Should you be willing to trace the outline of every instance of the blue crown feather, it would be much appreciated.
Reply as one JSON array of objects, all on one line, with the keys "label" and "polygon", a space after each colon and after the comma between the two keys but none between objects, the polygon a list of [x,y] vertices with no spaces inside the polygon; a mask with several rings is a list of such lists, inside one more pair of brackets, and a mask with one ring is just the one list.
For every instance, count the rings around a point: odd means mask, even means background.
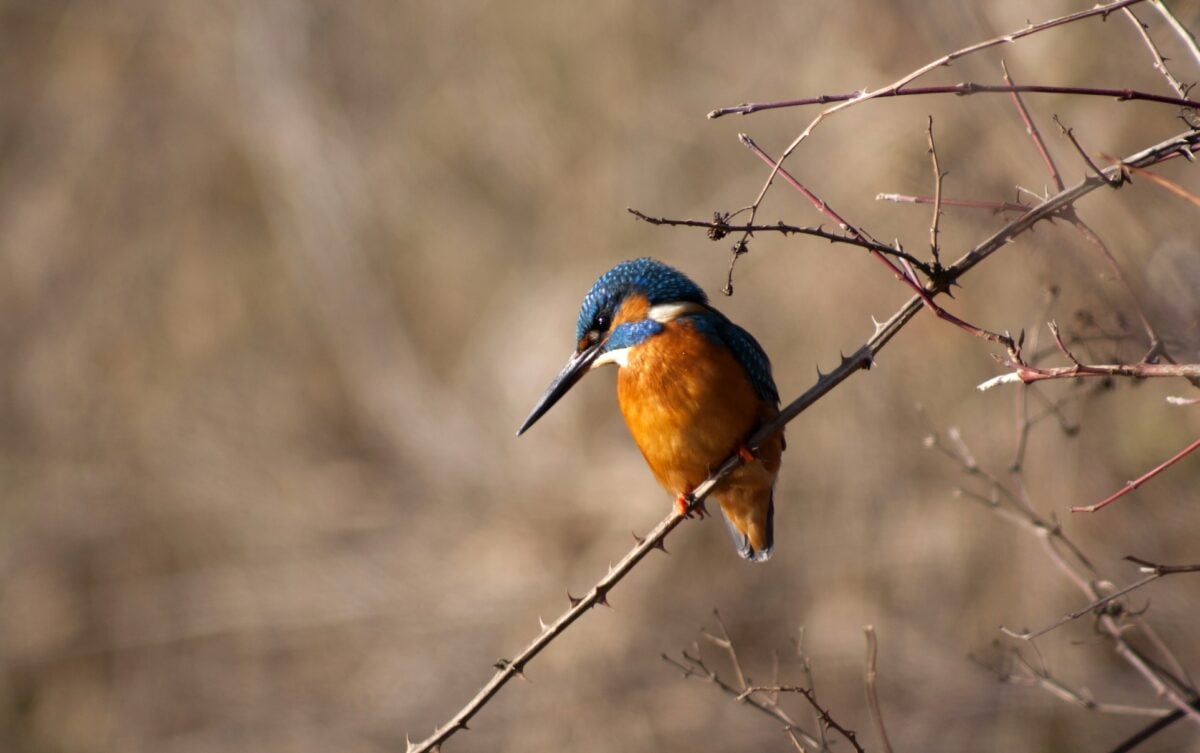
[{"label": "blue crown feather", "polygon": [[585,297],[582,303],[577,324],[577,339],[581,339],[594,324],[598,315],[605,314],[611,317],[625,297],[632,292],[638,292],[646,296],[652,306],[663,303],[688,302],[707,304],[707,297],[701,289],[681,272],[667,265],[652,259],[644,257],[619,263],[599,278]]}]

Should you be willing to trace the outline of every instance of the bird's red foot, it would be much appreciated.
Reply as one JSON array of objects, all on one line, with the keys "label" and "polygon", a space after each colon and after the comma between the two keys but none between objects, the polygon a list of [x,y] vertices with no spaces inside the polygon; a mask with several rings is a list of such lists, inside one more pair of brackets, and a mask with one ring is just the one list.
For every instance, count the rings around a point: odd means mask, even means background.
[{"label": "bird's red foot", "polygon": [[689,509],[689,498],[687,494],[679,494],[675,503],[677,514],[688,518],[697,517],[702,519],[706,516],[707,511],[702,501],[696,507]]},{"label": "bird's red foot", "polygon": [[749,464],[755,461],[756,457],[752,451],[744,445],[739,445],[737,449],[737,453],[744,463]]}]

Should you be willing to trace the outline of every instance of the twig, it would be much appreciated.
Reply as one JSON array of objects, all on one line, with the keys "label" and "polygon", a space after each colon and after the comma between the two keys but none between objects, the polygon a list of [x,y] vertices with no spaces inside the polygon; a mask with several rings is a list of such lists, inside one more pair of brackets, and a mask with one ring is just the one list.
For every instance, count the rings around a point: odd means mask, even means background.
[{"label": "twig", "polygon": [[1125,364],[1076,364],[1071,366],[1044,368],[1009,362],[1014,371],[988,380],[978,385],[977,389],[984,391],[1000,385],[1018,383],[1031,384],[1037,382],[1056,379],[1071,379],[1087,377],[1109,377],[1116,376],[1136,378],[1183,378],[1192,379],[1200,377],[1200,364],[1153,364],[1147,363]]},{"label": "twig", "polygon": [[1184,716],[1183,712],[1177,709],[1150,724],[1124,741],[1109,753],[1128,753],[1159,732],[1176,722]]},{"label": "twig", "polygon": [[1059,627],[1087,614],[1093,613],[1117,599],[1162,577],[1163,573],[1154,573],[1108,595],[1093,601],[1081,608],[1068,613],[1055,622],[1035,631],[1017,631],[1001,626],[1001,631],[1012,638],[1029,641],[1048,633]]},{"label": "twig", "polygon": [[[1025,127],[1027,133],[1031,138],[1056,187],[1060,192],[1065,187],[1060,173],[1039,131],[1023,101],[1018,91],[1014,90],[1011,94],[1012,100]],[[1013,82],[1006,64],[1002,61],[1002,68],[1006,85],[1013,86]]]},{"label": "twig", "polygon": [[864,629],[867,645],[865,688],[869,713],[879,736],[884,753],[892,753],[892,749],[883,720],[877,694],[877,674],[876,670],[877,648],[877,639],[874,625],[866,625]]},{"label": "twig", "polygon": [[1176,33],[1197,64],[1200,64],[1200,46],[1192,32],[1179,21],[1162,0],[1150,0],[1150,4],[1163,17]]},{"label": "twig", "polygon": [[[834,243],[841,243],[856,246],[906,260],[926,274],[932,274],[932,269],[928,264],[914,256],[894,247],[858,236],[832,232],[819,227],[796,226],[780,222],[773,224],[756,224],[732,225],[727,223],[728,215],[719,214],[712,220],[677,219],[654,217],[632,208],[627,208],[628,212],[638,219],[654,225],[665,226],[705,228],[711,240],[720,240],[731,232],[777,232],[784,235],[793,234],[802,234],[824,239]],[[1021,211],[1025,211],[1028,207],[1017,205]]]},{"label": "twig", "polygon": [[1066,127],[1056,114],[1053,118],[1054,122],[1059,126],[1061,132],[1072,144],[1081,157],[1096,174],[1104,176],[1109,185],[1115,188],[1120,186],[1126,181],[1124,170],[1115,176],[1107,176],[1107,173],[1102,172],[1099,167],[1083,147],[1075,136],[1073,129]]},{"label": "twig", "polygon": [[[950,206],[974,209],[983,209],[995,212],[1024,212],[1030,209],[1028,205],[1012,202],[959,199],[941,197],[941,206]],[[893,193],[880,193],[875,196],[877,201],[886,201],[895,203],[934,204],[934,197],[928,196],[916,196]]]},{"label": "twig", "polygon": [[1094,512],[1105,507],[1118,499],[1122,496],[1138,488],[1147,481],[1195,450],[1200,446],[1200,437],[1173,456],[1141,476],[1129,482],[1118,491],[1098,502],[1087,506],[1074,506],[1070,508],[1072,512]]},{"label": "twig", "polygon": [[1200,564],[1180,565],[1165,565],[1153,562],[1137,557],[1128,554],[1125,559],[1138,565],[1142,572],[1147,572],[1159,575],[1166,575],[1180,573],[1200,572]]},{"label": "twig", "polygon": [[1129,89],[1036,85],[997,85],[972,82],[961,82],[956,84],[921,87],[894,88],[896,84],[871,92],[851,92],[764,103],[747,103],[715,109],[708,114],[707,118],[714,119],[729,115],[748,115],[763,111],[821,104],[839,103],[843,105],[870,99],[880,99],[897,97],[951,94],[961,96],[981,94],[1033,93],[1078,95],[1113,99],[1119,102],[1134,101],[1143,101],[1189,108],[1200,107],[1200,103],[1185,96],[1176,97]]},{"label": "twig", "polygon": [[726,651],[730,657],[738,678],[738,685],[732,685],[721,678],[719,674],[708,666],[698,652],[694,656],[686,651],[681,652],[683,663],[665,654],[660,655],[664,661],[682,671],[685,679],[695,676],[701,676],[740,703],[746,704],[784,723],[784,731],[799,750],[803,751],[805,745],[814,748],[824,749],[821,740],[801,728],[778,704],[776,698],[756,698],[755,693],[761,689],[769,691],[770,685],[763,688],[749,686],[741,669],[736,650],[718,614],[713,610],[724,637],[717,637],[702,629],[701,633],[709,640]]},{"label": "twig", "polygon": [[748,686],[747,679],[741,667],[736,650],[718,611],[714,609],[713,614],[717,624],[722,632],[720,636],[714,635],[703,629],[699,632],[710,642],[726,651],[737,679],[738,687],[745,690]]},{"label": "twig", "polygon": [[927,132],[929,149],[934,177],[933,213],[930,231],[930,241],[934,267],[940,269],[939,227],[942,202],[942,186],[945,175],[940,169],[933,133],[933,117],[928,115],[927,126]]},{"label": "twig", "polygon": [[1129,7],[1122,9],[1123,13],[1133,25],[1148,48],[1154,60],[1154,68],[1161,73],[1170,87],[1182,98],[1187,98],[1188,90],[1174,77],[1166,65],[1166,60],[1149,34],[1146,25],[1141,22]]},{"label": "twig", "polygon": [[992,667],[1003,682],[1014,684],[1036,685],[1058,698],[1081,708],[1103,714],[1166,717],[1174,713],[1171,709],[1167,709],[1100,702],[1094,699],[1084,691],[1074,689],[1056,678],[1043,668],[1035,668],[1017,649],[1011,649],[1008,654],[1020,672],[1005,671],[998,667]]},{"label": "twig", "polygon": [[744,700],[754,692],[795,693],[802,695],[817,713],[823,725],[836,731],[849,741],[858,753],[866,753],[857,741],[855,732],[844,727],[834,719],[829,711],[818,703],[812,689],[796,685],[784,685],[780,686],[751,686],[738,696],[738,700]]}]

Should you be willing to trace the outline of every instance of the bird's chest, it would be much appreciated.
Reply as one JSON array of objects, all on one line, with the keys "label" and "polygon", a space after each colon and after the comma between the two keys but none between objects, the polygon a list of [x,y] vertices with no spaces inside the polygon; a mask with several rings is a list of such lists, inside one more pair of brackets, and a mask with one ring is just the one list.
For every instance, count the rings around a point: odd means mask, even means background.
[{"label": "bird's chest", "polygon": [[665,332],[632,351],[618,375],[618,398],[622,412],[632,435],[661,484],[676,492],[689,491],[744,440],[760,418],[761,406],[741,366],[724,348],[688,328]]}]

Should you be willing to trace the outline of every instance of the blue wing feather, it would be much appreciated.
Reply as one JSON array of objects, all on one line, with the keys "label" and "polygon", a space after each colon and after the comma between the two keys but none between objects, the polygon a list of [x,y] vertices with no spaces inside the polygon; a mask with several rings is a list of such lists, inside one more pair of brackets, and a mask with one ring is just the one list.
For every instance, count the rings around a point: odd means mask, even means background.
[{"label": "blue wing feather", "polygon": [[717,310],[710,308],[702,314],[694,315],[698,329],[721,342],[733,355],[746,372],[758,397],[774,406],[779,405],[779,396],[772,374],[769,358],[757,340],[745,330],[731,321]]}]

